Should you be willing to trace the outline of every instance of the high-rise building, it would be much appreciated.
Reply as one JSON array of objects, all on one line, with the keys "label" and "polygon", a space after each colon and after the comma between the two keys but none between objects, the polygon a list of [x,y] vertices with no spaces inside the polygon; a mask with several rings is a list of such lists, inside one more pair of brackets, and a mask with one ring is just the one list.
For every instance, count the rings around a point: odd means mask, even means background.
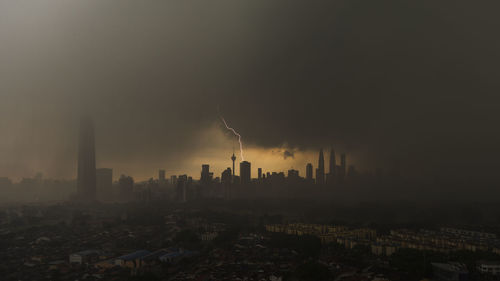
[{"label": "high-rise building", "polygon": [[176,186],[177,184],[177,177],[176,175],[172,175],[170,180],[170,184],[173,186]]},{"label": "high-rise building", "polygon": [[325,182],[325,173],[324,162],[324,158],[323,149],[320,149],[318,164],[318,168],[316,170],[316,183],[319,184],[324,184]]},{"label": "high-rise building", "polygon": [[187,175],[179,175],[178,179],[177,177],[176,188],[176,197],[177,201],[182,202],[186,202],[187,200],[187,191],[189,183],[189,179]]},{"label": "high-rise building", "polygon": [[158,181],[160,185],[164,185],[166,182],[166,174],[165,170],[160,169],[159,171],[159,175],[158,179],[159,179]]},{"label": "high-rise building", "polygon": [[228,167],[225,171],[222,172],[221,179],[221,183],[223,187],[224,196],[227,200],[230,196],[230,189],[232,182],[232,173],[231,168]]},{"label": "high-rise building", "polygon": [[111,199],[112,195],[113,175],[113,170],[111,169],[105,168],[101,168],[96,170],[96,180],[97,194],[97,198],[99,198],[99,200],[104,200]]},{"label": "high-rise building", "polygon": [[262,168],[258,168],[258,179],[261,180],[262,178]]},{"label": "high-rise building", "polygon": [[306,179],[308,183],[313,182],[313,165],[310,163],[309,162],[306,166]]},{"label": "high-rise building", "polygon": [[240,178],[241,184],[249,184],[251,181],[251,163],[247,161],[242,161],[240,164]]},{"label": "high-rise building", "polygon": [[77,188],[77,196],[79,200],[86,201],[94,201],[96,198],[96,170],[95,147],[94,125],[92,121],[89,117],[81,118],[80,129],[78,159]]},{"label": "high-rise building", "polygon": [[210,173],[210,169],[208,164],[204,164],[203,166],[202,164],[202,168],[200,182],[205,185],[207,185],[211,183],[212,182],[213,174],[214,173]]},{"label": "high-rise building", "polygon": [[228,167],[227,169],[222,172],[221,179],[221,183],[224,185],[230,185],[231,183],[232,173],[231,168]]}]

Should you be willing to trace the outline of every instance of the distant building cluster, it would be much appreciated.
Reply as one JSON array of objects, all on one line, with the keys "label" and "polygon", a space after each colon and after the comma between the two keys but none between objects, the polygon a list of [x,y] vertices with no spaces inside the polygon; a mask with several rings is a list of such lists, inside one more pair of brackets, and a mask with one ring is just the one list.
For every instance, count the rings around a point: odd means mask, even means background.
[{"label": "distant building cluster", "polygon": [[345,226],[337,226],[313,224],[294,223],[290,224],[280,224],[266,225],[265,227],[268,232],[283,233],[291,235],[296,235],[300,236],[305,235],[310,235],[318,237],[323,244],[336,243],[340,244],[349,249],[351,249],[358,245],[370,245],[377,239],[377,233],[375,229],[365,228],[357,228],[351,229]]},{"label": "distant building cluster", "polygon": [[185,202],[195,198],[204,197],[232,198],[255,194],[250,187],[255,186],[304,185],[315,184],[321,186],[330,186],[343,183],[348,176],[354,176],[356,172],[353,166],[347,167],[347,159],[345,154],[340,154],[340,165],[338,165],[334,149],[330,150],[329,169],[326,173],[323,149],[319,150],[319,158],[315,178],[313,176],[313,166],[310,162],[306,166],[306,177],[301,177],[298,170],[292,169],[288,170],[286,175],[282,172],[263,172],[262,168],[258,168],[257,178],[252,178],[250,161],[242,161],[239,165],[239,175],[236,174],[236,157],[234,153],[230,158],[232,162],[232,166],[223,171],[220,177],[215,177],[208,164],[202,164],[200,180],[195,180],[187,175],[173,175],[167,180],[165,170],[160,169],[158,173],[158,179],[135,185],[133,178],[122,175],[117,183],[113,183],[113,170],[108,168],[96,168],[94,126],[90,118],[82,118],[80,129],[78,160],[78,170],[76,200],[85,202],[100,201],[116,201],[149,200],[154,194],[155,198],[162,197],[168,197],[166,189],[170,189],[170,199],[180,202]]},{"label": "distant building cluster", "polygon": [[389,235],[377,235],[376,230],[368,228],[350,229],[345,226],[340,226],[294,223],[289,224],[274,224],[265,226],[266,231],[300,236],[305,235],[312,235],[318,237],[323,244],[336,243],[342,245],[347,249],[351,249],[357,245],[363,245],[370,246],[373,254],[389,256],[393,254],[399,249],[403,248],[448,253],[455,251],[462,250],[474,252],[479,251],[487,252],[488,251],[500,255],[500,243],[495,234],[451,228],[442,228],[438,231],[424,230],[423,229],[417,232],[403,229],[391,230]]},{"label": "distant building cluster", "polygon": [[406,248],[447,253],[454,251],[462,250],[475,252],[480,251],[486,252],[489,251],[500,255],[500,243],[495,234],[473,231],[451,228],[441,228],[439,231],[421,230],[417,232],[408,230],[391,230],[389,235],[382,236],[377,238],[377,243],[383,247],[387,247]]},{"label": "distant building cluster", "polygon": [[202,197],[235,198],[258,194],[258,187],[268,187],[264,190],[272,189],[272,187],[289,186],[309,186],[313,184],[320,186],[332,186],[343,183],[349,177],[353,177],[357,174],[354,166],[347,167],[347,159],[345,154],[341,154],[340,161],[340,165],[336,165],[336,155],[334,149],[331,150],[329,172],[325,172],[323,149],[319,153],[318,167],[316,170],[316,177],[313,176],[313,166],[310,162],[306,166],[306,177],[301,177],[298,170],[291,169],[286,172],[263,172],[262,168],[257,168],[257,178],[252,178],[251,171],[251,163],[247,161],[242,161],[239,166],[239,175],[236,175],[235,168],[235,162],[236,158],[234,154],[230,158],[232,162],[232,169],[229,167],[223,171],[220,177],[214,177],[208,164],[203,164],[199,181],[195,181],[186,175],[174,176],[171,177],[170,184],[176,189],[176,193],[175,197],[178,201],[185,202],[193,198]]},{"label": "distant building cluster", "polygon": [[[197,252],[181,249],[183,248],[166,248],[151,252],[147,250],[140,250],[117,257],[101,261],[94,264],[95,267],[99,269],[110,269],[116,267],[128,268],[134,271],[137,271],[145,268],[152,267],[165,263],[171,264],[176,263],[185,258],[188,258],[197,255]],[[70,255],[70,261],[72,256],[78,256],[78,253]]]},{"label": "distant building cluster", "polygon": [[[316,178],[315,180],[316,184],[322,185],[326,184],[331,185],[338,183],[342,183],[345,179],[347,172],[347,162],[346,154],[341,154],[340,159],[340,165],[336,165],[336,154],[334,149],[332,148],[330,152],[329,165],[329,170],[327,174],[325,171],[325,163],[323,149],[320,150],[319,154],[318,167],[316,170]],[[307,174],[307,179],[312,182],[312,172],[313,166],[309,163],[306,168]],[[355,172],[354,171],[354,167],[350,166],[351,173]]]}]

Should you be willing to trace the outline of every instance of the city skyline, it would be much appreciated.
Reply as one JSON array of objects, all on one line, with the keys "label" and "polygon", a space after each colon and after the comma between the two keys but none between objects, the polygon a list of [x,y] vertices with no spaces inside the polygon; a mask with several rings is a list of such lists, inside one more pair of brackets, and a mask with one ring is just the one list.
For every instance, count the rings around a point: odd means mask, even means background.
[{"label": "city skyline", "polygon": [[500,280],[500,129],[500,47],[498,1],[304,0],[171,1],[131,0],[0,0],[0,249],[2,281],[90,280],[159,281],[226,280],[267,281],[473,281]]},{"label": "city skyline", "polygon": [[[117,181],[122,174],[130,176],[139,181],[146,181],[152,178],[157,178],[158,169],[165,170],[166,176],[185,174],[196,176],[199,172],[200,165],[204,163],[209,163],[215,174],[219,175],[228,167],[232,167],[231,158],[233,140],[234,136],[224,131],[217,122],[209,132],[204,136],[215,140],[211,146],[206,145],[206,153],[201,153],[202,157],[197,157],[186,163],[180,162],[167,163],[163,162],[154,165],[149,164],[145,170],[142,162],[134,163],[115,163],[106,161],[100,152],[104,149],[100,140],[100,135],[99,124],[92,120],[93,126],[96,132],[95,139],[96,147],[97,145],[95,160],[97,168],[113,168],[113,181]],[[298,169],[301,175],[306,175],[306,164],[310,162],[317,163],[318,150],[314,149],[302,150],[286,147],[278,147],[265,149],[248,145],[245,149],[247,157],[252,164],[251,171],[252,175],[258,175],[258,168],[262,168],[264,172],[271,171],[278,171],[285,172],[290,169]],[[23,178],[28,178],[38,173],[43,174],[45,178],[64,179],[77,179],[77,158],[78,154],[76,151],[73,155],[69,154],[69,159],[76,159],[69,166],[74,168],[73,176],[60,177],[45,173],[42,169],[34,171],[30,174],[19,175],[18,177],[9,177],[9,175],[0,175],[8,177],[15,181],[19,181]],[[235,154],[236,171],[239,176],[239,165],[241,161],[239,154]],[[134,166],[143,169],[134,170]],[[375,169],[366,169],[372,173]],[[284,155],[292,154],[293,151],[293,157]],[[91,116],[84,116],[88,119]],[[340,157],[336,160],[341,161]],[[328,165],[324,166],[328,169]]]},{"label": "city skyline", "polygon": [[[349,151],[349,157],[361,170],[382,167],[397,168],[416,177],[437,178],[449,188],[459,183],[469,186],[495,186],[498,180],[496,159],[500,153],[495,127],[498,114],[495,92],[497,62],[496,49],[482,46],[496,46],[491,14],[494,9],[459,1],[453,5],[414,3],[415,9],[371,3],[363,5],[343,0],[315,5],[305,5],[295,0],[284,8],[278,2],[253,2],[246,6],[241,3],[153,3],[149,4],[88,1],[61,4],[56,0],[42,0],[28,7],[16,1],[3,4],[0,15],[5,21],[0,27],[0,35],[4,43],[0,56],[6,60],[0,67],[0,132],[0,175],[18,179],[41,172],[51,178],[73,178],[76,131],[75,126],[81,112],[90,112],[97,124],[98,166],[115,168],[116,174],[133,174],[140,178],[152,177],[158,168],[186,170],[194,175],[199,164],[212,156],[210,152],[216,141],[206,136],[219,132],[218,107],[226,120],[242,135],[245,148],[266,151],[282,146],[311,152],[334,145],[341,151]],[[226,150],[212,153],[227,158]],[[213,164],[221,172],[227,165]],[[293,166],[302,169],[304,162]],[[479,20],[470,20],[483,13]]]}]

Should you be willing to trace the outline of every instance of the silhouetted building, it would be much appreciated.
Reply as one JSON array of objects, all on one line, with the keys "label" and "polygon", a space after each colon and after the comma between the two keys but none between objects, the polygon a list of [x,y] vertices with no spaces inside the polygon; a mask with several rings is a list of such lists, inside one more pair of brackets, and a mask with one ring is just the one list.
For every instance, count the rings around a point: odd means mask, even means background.
[{"label": "silhouetted building", "polygon": [[289,183],[295,184],[299,182],[300,181],[299,172],[298,170],[291,169],[289,170],[288,171],[288,179]]},{"label": "silhouetted building", "polygon": [[241,184],[249,184],[251,181],[251,163],[247,161],[242,161],[240,164],[240,178]]},{"label": "silhouetted building", "polygon": [[222,172],[221,179],[221,183],[224,185],[230,185],[232,181],[232,173],[231,168],[228,167],[227,169]]},{"label": "silhouetted building", "polygon": [[309,183],[313,182],[313,165],[310,163],[309,162],[306,166],[306,179],[308,183],[309,181]]},{"label": "silhouetted building", "polygon": [[225,199],[229,198],[230,190],[229,190],[232,183],[232,173],[231,168],[228,167],[225,171],[222,172],[221,179],[221,183],[223,187],[224,195]]},{"label": "silhouetted building", "polygon": [[318,165],[318,167],[316,170],[316,183],[321,185],[325,183],[325,173],[324,162],[324,158],[323,149],[320,149]]},{"label": "silhouetted building", "polygon": [[113,175],[113,170],[108,168],[101,168],[96,170],[96,177],[97,197],[101,200],[109,199],[112,197]]},{"label": "silhouetted building", "polygon": [[94,201],[96,198],[96,170],[95,147],[94,124],[90,118],[82,118],[80,125],[79,147],[78,156],[77,190],[77,196],[79,200],[86,201]]},{"label": "silhouetted building", "polygon": [[160,169],[159,172],[158,182],[160,185],[164,185],[166,182],[166,174],[165,170]]},{"label": "silhouetted building", "polygon": [[262,178],[262,168],[258,168],[258,179],[261,180]]},{"label": "silhouetted building", "polygon": [[290,169],[289,171],[288,169],[288,177],[291,178],[298,178],[299,176],[299,171],[294,169]]},{"label": "silhouetted building", "polygon": [[286,181],[285,174],[282,172],[278,173],[274,172],[268,176],[268,182],[275,186],[283,186],[284,183],[285,185],[285,179]]},{"label": "silhouetted building", "polygon": [[210,172],[209,166],[208,164],[204,164],[203,166],[202,164],[202,169],[201,176],[200,180],[201,184],[205,185],[209,185],[212,181],[213,177],[213,173]]},{"label": "silhouetted building", "polygon": [[171,185],[173,185],[175,187],[177,183],[177,176],[173,175],[172,174],[170,181]]}]

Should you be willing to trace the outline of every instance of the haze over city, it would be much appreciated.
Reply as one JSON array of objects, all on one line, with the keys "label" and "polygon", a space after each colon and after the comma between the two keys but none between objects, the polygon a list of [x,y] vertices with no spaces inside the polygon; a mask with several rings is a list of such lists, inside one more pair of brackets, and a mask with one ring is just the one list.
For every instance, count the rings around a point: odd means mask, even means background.
[{"label": "haze over city", "polygon": [[[218,129],[217,105],[232,125],[240,131],[247,146],[263,152],[282,147],[309,152],[334,145],[352,154],[360,167],[373,170],[380,167],[397,167],[409,174],[439,176],[446,179],[489,184],[497,181],[496,164],[498,134],[495,128],[499,117],[494,92],[498,88],[496,67],[498,39],[489,15],[494,11],[485,4],[471,5],[465,1],[455,1],[454,5],[424,1],[405,5],[389,1],[375,4],[362,1],[338,1],[304,6],[300,1],[283,2],[267,1],[248,2],[204,1],[153,3],[85,1],[39,1],[33,3],[2,1],[0,33],[3,42],[0,52],[3,59],[1,66],[1,170],[3,175],[21,178],[40,172],[53,178],[74,178],[78,121],[81,111],[90,111],[97,123],[98,163],[143,178],[151,177],[160,166],[173,171],[183,170],[194,173],[200,165],[193,160],[205,157],[218,146],[217,159],[225,159],[232,148],[231,142],[208,137]],[[286,163],[279,168],[302,167],[304,163]]]},{"label": "haze over city", "polygon": [[345,281],[498,280],[500,276],[500,164],[500,100],[499,3],[466,1],[336,0],[319,2],[299,0],[194,0],[190,1],[112,0],[0,0],[0,259],[0,279],[11,280],[328,280]]}]

